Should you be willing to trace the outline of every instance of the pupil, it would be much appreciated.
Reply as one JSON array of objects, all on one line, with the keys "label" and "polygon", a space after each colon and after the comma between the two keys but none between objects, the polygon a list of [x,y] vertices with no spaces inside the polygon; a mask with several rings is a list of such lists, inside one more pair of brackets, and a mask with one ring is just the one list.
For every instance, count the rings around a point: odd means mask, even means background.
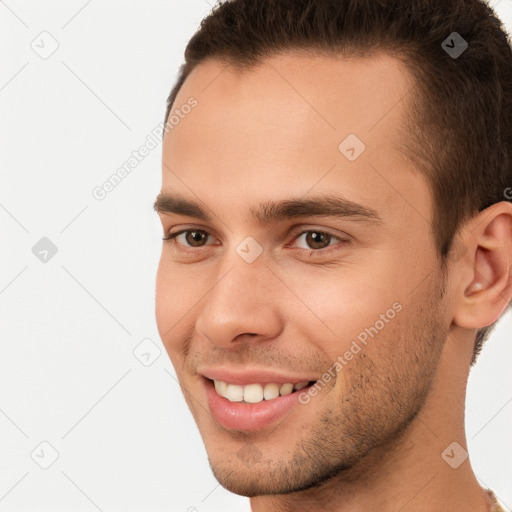
[{"label": "pupil", "polygon": [[199,246],[202,239],[203,239],[205,234],[201,232],[197,231],[190,231],[187,235],[187,241],[190,245],[195,246],[194,242],[199,242]]},{"label": "pupil", "polygon": [[313,248],[322,248],[326,246],[326,242],[328,246],[328,241],[327,239],[331,236],[329,235],[324,233],[314,232],[310,232],[307,236],[307,243]]}]

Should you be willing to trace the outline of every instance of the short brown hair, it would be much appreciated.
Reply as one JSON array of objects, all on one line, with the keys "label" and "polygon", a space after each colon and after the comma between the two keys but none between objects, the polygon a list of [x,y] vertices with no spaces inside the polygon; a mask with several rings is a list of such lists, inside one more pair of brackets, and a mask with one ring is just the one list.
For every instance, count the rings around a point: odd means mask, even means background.
[{"label": "short brown hair", "polygon": [[[233,0],[215,6],[188,43],[178,78],[167,100],[166,122],[179,90],[192,70],[207,59],[218,59],[240,68],[250,67],[275,54],[296,50],[308,51],[319,55],[332,54],[363,57],[379,50],[387,51],[404,63],[414,79],[416,94],[410,94],[400,149],[428,179],[434,200],[432,231],[441,261],[444,267],[458,229],[463,222],[492,204],[505,200],[504,192],[512,183],[512,52],[510,40],[500,20],[484,0]],[[469,45],[457,58],[449,54],[441,44],[456,31]],[[495,324],[477,330],[472,365]]]}]

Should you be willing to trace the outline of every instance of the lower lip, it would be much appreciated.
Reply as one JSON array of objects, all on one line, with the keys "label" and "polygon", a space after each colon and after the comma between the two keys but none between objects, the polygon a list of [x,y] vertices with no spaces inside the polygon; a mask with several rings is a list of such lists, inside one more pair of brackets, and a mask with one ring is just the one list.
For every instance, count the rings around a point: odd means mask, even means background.
[{"label": "lower lip", "polygon": [[212,380],[205,379],[205,386],[209,408],[214,419],[223,427],[230,430],[247,431],[254,431],[262,429],[271,425],[284,418],[295,407],[299,404],[299,393],[309,390],[310,385],[296,392],[270,400],[264,400],[258,403],[253,404],[242,402],[232,402],[216,393]]}]

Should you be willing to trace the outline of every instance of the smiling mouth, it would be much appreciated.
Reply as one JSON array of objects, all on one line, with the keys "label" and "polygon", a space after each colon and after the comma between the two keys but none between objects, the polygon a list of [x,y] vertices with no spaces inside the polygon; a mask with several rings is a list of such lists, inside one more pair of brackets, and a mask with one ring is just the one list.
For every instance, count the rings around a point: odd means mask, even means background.
[{"label": "smiling mouth", "polygon": [[267,384],[254,383],[243,385],[234,384],[213,379],[208,379],[213,385],[217,394],[231,402],[235,402],[253,404],[259,403],[263,401],[269,401],[297,392],[315,384],[317,381],[304,381],[296,383],[285,383],[281,384],[275,383],[265,383]]}]

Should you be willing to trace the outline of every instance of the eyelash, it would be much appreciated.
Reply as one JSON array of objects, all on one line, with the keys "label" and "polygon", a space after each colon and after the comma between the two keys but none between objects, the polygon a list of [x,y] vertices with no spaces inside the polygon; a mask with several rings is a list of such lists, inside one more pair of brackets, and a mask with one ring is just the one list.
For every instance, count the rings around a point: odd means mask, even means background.
[{"label": "eyelash", "polygon": [[[311,229],[307,230],[304,230],[294,235],[293,242],[301,236],[308,233],[316,233],[329,236],[329,237],[338,241],[338,243],[330,245],[321,249],[310,249],[296,248],[300,253],[312,256],[315,254],[325,254],[345,247],[351,243],[351,241],[347,239],[343,239],[329,232],[315,229]],[[177,243],[175,239],[178,236],[185,233],[195,231],[207,234],[211,236],[212,235],[203,229],[187,228],[173,233],[169,233],[161,239],[165,242],[171,243],[176,246],[181,246],[180,250],[191,253],[196,252],[200,249],[208,246],[196,247],[184,246]]]}]

